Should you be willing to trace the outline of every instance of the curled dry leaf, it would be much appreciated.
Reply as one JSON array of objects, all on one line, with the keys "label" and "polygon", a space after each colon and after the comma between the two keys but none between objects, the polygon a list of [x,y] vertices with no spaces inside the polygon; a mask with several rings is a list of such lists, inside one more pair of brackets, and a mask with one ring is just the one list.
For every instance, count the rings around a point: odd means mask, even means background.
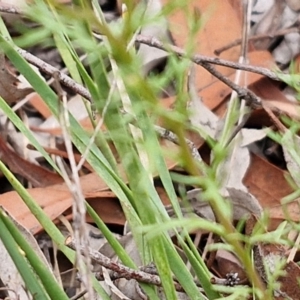
[{"label": "curled dry leaf", "polygon": [[[203,0],[199,1],[194,0],[189,3],[185,10],[178,9],[171,12],[168,16],[168,21],[169,29],[175,45],[184,49],[189,42],[188,39],[190,31],[189,24],[192,17],[196,21],[203,20],[203,28],[201,27],[193,39],[194,43],[194,52],[209,56],[213,56],[216,49],[228,44],[228,40],[232,41],[240,38],[241,33],[239,28],[241,28],[241,20],[231,4],[227,1],[218,0],[216,1]],[[221,88],[218,84],[218,81],[208,72],[198,65],[195,68],[195,88],[201,97],[205,105],[209,108],[219,109],[224,99],[223,87],[229,94],[230,89],[221,84]],[[233,61],[239,61],[239,46],[222,53],[221,57]],[[216,66],[216,69],[226,76],[229,76],[236,71],[228,68]],[[172,4],[172,1],[166,0],[161,0],[164,5]],[[170,97],[168,102],[173,102],[176,97]],[[232,22],[227,22],[229,18]],[[213,86],[216,82],[217,86]],[[208,92],[205,90],[211,90]]]},{"label": "curled dry leaf", "polygon": [[266,132],[250,129],[242,129],[234,138],[231,142],[228,148],[228,154],[226,158],[218,167],[218,176],[222,192],[224,196],[227,196],[228,188],[233,188],[241,190],[248,191],[247,190],[242,181],[249,167],[250,163],[250,151],[247,146],[254,142],[258,141],[266,136]]},{"label": "curled dry leaf", "polygon": [[250,155],[248,147],[241,147],[240,145],[242,142],[242,134],[239,132],[231,143],[228,148],[228,154],[223,162],[219,164],[217,174],[217,179],[220,183],[221,189],[223,196],[227,196],[226,188],[230,187],[234,187],[242,190],[246,190],[242,182],[242,181],[249,166],[250,162]]}]

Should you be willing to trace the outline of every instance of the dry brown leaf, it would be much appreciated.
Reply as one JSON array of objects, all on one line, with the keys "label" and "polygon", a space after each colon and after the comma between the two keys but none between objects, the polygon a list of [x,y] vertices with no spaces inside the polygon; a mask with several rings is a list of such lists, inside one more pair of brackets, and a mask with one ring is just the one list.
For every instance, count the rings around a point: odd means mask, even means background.
[{"label": "dry brown leaf", "polygon": [[[274,165],[251,153],[251,163],[247,173],[243,181],[250,193],[256,197],[264,210],[268,210],[270,214],[271,223],[269,227],[270,230],[276,228],[280,222],[286,219],[280,200],[294,191],[287,182],[285,176],[286,172],[278,168]],[[298,222],[300,217],[300,211],[298,203],[293,202],[287,205],[287,210],[291,219],[294,221]]]},{"label": "dry brown leaf", "polygon": [[[270,107],[274,107],[294,118],[299,119],[299,113],[300,107],[298,103],[290,101],[279,89],[274,82],[267,78],[263,78],[258,81],[251,86],[251,90],[259,97],[261,98],[264,106]],[[263,125],[265,124],[261,124],[261,126]]]},{"label": "dry brown leaf", "polygon": [[[126,221],[126,219],[121,206],[118,199],[113,194],[110,198],[104,195],[108,192],[102,191],[103,194],[98,195],[98,197],[87,197],[86,199],[87,201],[103,221],[107,224],[124,225]],[[94,222],[88,215],[87,217],[87,222]]]},{"label": "dry brown leaf", "polygon": [[31,182],[34,187],[38,187],[47,186],[60,183],[63,181],[61,176],[42,167],[34,164],[24,159],[17,154],[8,147],[0,136],[0,157],[3,162],[9,167],[11,171],[22,176],[30,182]]},{"label": "dry brown leaf", "polygon": [[236,13],[240,22],[242,23],[243,21],[243,3],[239,0],[228,0],[228,2],[233,8],[233,9]]},{"label": "dry brown leaf", "polygon": [[[214,56],[214,51],[219,48],[227,44],[231,41],[241,37],[241,23],[235,11],[228,1],[218,0],[204,0],[198,1],[191,1],[189,7],[191,11],[199,11],[203,22],[203,26],[195,38],[196,43],[195,52],[210,56]],[[187,20],[184,16],[184,12],[178,12],[175,15],[170,17],[171,31],[177,45],[183,48],[187,45],[187,39],[189,35],[189,30],[187,24]],[[198,88],[204,87],[210,85],[215,79],[212,75],[199,66],[197,66],[196,75],[196,81],[199,85]],[[236,61],[238,60],[240,53],[240,47],[237,46],[221,54],[220,58]],[[221,67],[215,67],[224,75],[229,75],[232,73],[232,69]],[[178,29],[177,31],[174,23],[175,23]]]},{"label": "dry brown leaf", "polygon": [[[196,44],[194,51],[205,55],[214,56],[214,50],[240,37],[240,30],[242,22],[241,13],[241,3],[233,0],[227,1],[211,1],[203,0],[201,1],[192,1],[188,9],[191,11],[197,11],[201,13],[201,17],[204,21],[204,24],[195,38]],[[196,66],[196,87],[205,105],[220,116],[224,113],[226,109],[225,100],[232,90],[227,86],[215,78],[200,66]],[[181,47],[185,47],[188,34],[187,18],[181,10],[174,13],[168,18],[171,32],[176,44]],[[253,51],[248,54],[249,63],[254,65],[271,68],[275,66],[274,60],[268,51]],[[239,57],[239,47],[236,47],[222,53],[221,57],[233,61],[237,61]],[[247,73],[245,85],[252,85],[264,76],[252,73]],[[233,80],[236,71],[232,69],[217,66],[216,69]],[[190,138],[198,148],[203,144],[203,140],[191,134]],[[175,97],[171,97],[163,100],[166,107],[171,107]],[[228,17],[232,21],[228,25]],[[162,3],[169,3],[166,0]]]},{"label": "dry brown leaf", "polygon": [[[50,218],[54,220],[71,206],[73,200],[71,195],[68,191],[55,189],[54,187],[48,187],[42,188],[28,189],[28,192],[31,196]],[[35,217],[30,211],[21,198],[15,191],[12,191],[7,193],[0,195],[0,205],[4,207],[18,222],[33,234],[34,234],[42,230],[42,227]]]},{"label": "dry brown leaf", "polygon": [[[194,39],[196,42],[194,53],[200,53],[204,55],[214,56],[214,51],[234,40],[238,39],[241,35],[240,30],[241,26],[241,22],[238,15],[233,7],[229,2],[221,0],[200,0],[189,1],[189,5],[188,9],[191,15],[198,14],[200,13],[201,19],[204,20],[204,24]],[[190,16],[186,16],[183,10],[178,9],[168,17],[169,25],[171,33],[176,45],[183,48],[187,45],[187,39],[189,35],[188,21],[187,21]],[[197,90],[202,89],[209,86],[213,83],[218,81],[211,74],[199,66],[196,66],[196,86]],[[221,58],[236,61],[238,60],[240,53],[239,46],[222,53]],[[232,69],[221,67],[216,67],[216,69],[224,75],[228,76],[234,73]],[[205,95],[201,95],[205,104],[210,108],[212,108],[211,100],[215,97],[205,98],[211,94],[209,92]],[[166,5],[170,1],[166,0],[161,1]],[[220,103],[212,105],[216,108]],[[218,93],[222,94],[222,92],[218,89]],[[220,100],[224,100],[223,96]],[[168,101],[172,103],[172,99]],[[227,22],[229,18],[231,21]]]},{"label": "dry brown leaf", "polygon": [[[27,190],[32,197],[51,219],[54,220],[68,209],[71,207],[73,199],[66,184],[65,183],[42,188],[36,188]],[[0,204],[22,225],[33,233],[39,232],[42,228],[40,224],[27,207],[19,195],[14,191],[0,195]],[[87,193],[98,192],[109,189],[107,186],[96,173],[91,173],[80,178],[82,190],[84,195]]]}]

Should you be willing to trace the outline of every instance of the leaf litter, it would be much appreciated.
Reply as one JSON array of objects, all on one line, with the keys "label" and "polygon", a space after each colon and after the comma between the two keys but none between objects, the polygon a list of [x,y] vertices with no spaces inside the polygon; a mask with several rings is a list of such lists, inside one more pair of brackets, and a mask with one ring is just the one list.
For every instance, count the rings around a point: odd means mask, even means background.
[{"label": "leaf litter", "polygon": [[[220,189],[232,206],[233,222],[248,218],[245,228],[257,226],[257,219],[264,212],[268,213],[269,223],[265,233],[270,233],[287,220],[299,221],[299,206],[296,200],[283,207],[281,200],[294,191],[285,178],[288,173],[299,188],[299,154],[290,152],[291,147],[299,149],[298,136],[286,128],[281,143],[287,170],[282,169],[281,165],[269,162],[263,150],[253,153],[254,146],[259,147],[267,137],[265,127],[276,126],[263,107],[267,107],[295,119],[299,118],[298,103],[286,96],[281,86],[260,74],[248,73],[247,77],[238,84],[248,87],[262,100],[263,105],[260,110],[253,111],[245,125],[232,140],[227,157],[221,165],[219,175]],[[249,37],[248,61],[251,65],[267,67],[271,69],[278,65],[283,69],[300,53],[300,45],[299,32],[295,33],[282,34],[280,40],[275,35],[278,31],[296,26],[300,9],[297,1],[277,1],[255,1],[252,13],[252,35],[265,35],[267,37],[252,41]],[[60,176],[40,166],[38,160],[34,164],[21,157],[11,149],[6,140],[2,136],[0,145],[1,160],[16,174],[20,175],[35,187],[27,190],[52,220],[59,223],[62,215],[72,220],[72,196],[66,184],[62,182]],[[203,26],[195,37],[194,52],[213,57],[215,51],[241,38],[243,12],[242,1],[237,0],[217,1],[212,9],[210,1],[199,0],[190,2],[187,8],[202,15],[204,22]],[[218,139],[217,130],[223,123],[231,88],[217,80],[213,75],[197,65],[190,73],[196,73],[188,81],[188,89],[190,96],[189,107],[191,111],[190,122],[193,127],[207,134],[213,139]],[[116,226],[118,232],[125,225],[126,219],[117,197],[108,188],[104,181],[88,168],[82,171],[80,181],[84,197],[105,223]],[[141,33],[158,38],[184,48],[188,42],[189,25],[183,10],[176,10],[160,23],[142,27]],[[43,229],[15,191],[0,194],[0,205],[5,208],[16,222],[24,227],[27,235],[35,235],[41,241]],[[62,130],[59,123],[55,121],[37,94],[30,97],[30,103],[43,122],[33,130],[47,132],[47,144],[42,144],[45,148],[51,146],[54,150],[50,153],[68,158],[66,150],[54,149],[58,146],[57,139],[62,137]],[[143,293],[136,281],[123,278],[110,280],[115,274],[96,264],[94,267],[101,272],[113,299],[143,299]],[[254,265],[267,285],[266,272],[272,272],[276,260],[285,260],[288,251],[277,245],[267,245],[257,242],[254,246]],[[3,55],[1,55],[1,69],[0,96],[10,105],[20,101],[33,91],[31,88],[18,88],[18,77],[8,70]],[[286,274],[280,277],[281,286],[273,296],[277,299],[299,299],[299,289],[295,280],[300,275],[296,257],[285,265]],[[245,277],[243,267],[233,253],[220,249],[216,250],[215,265],[210,271],[224,278],[231,272],[237,273],[242,283]],[[142,44],[137,52],[143,62],[142,72],[146,75],[166,61],[168,56],[167,52]],[[192,211],[200,218],[215,221],[214,212],[202,196],[202,190],[194,187],[187,191],[186,196]],[[97,241],[90,246],[115,262],[119,260],[110,245],[96,229],[90,227],[90,240]],[[87,131],[93,131],[90,121],[86,122],[88,114],[82,104],[80,97],[74,95],[68,102],[69,109]],[[128,233],[122,236],[115,235],[135,262],[142,265],[132,234]],[[238,45],[220,53],[220,58],[238,62],[241,47]],[[154,12],[159,13],[168,2],[155,0],[148,3],[147,15]],[[234,81],[235,70],[224,67],[215,68],[224,76]],[[206,145],[204,139],[193,141],[202,157]],[[166,150],[177,149],[176,141],[169,142],[163,141]],[[167,159],[168,170],[178,170],[177,162]],[[163,100],[170,110],[176,97],[171,96]],[[5,270],[1,268],[0,278],[7,287],[10,281],[4,276]],[[160,191],[164,204],[169,206],[169,201],[164,192]],[[116,12],[105,12],[106,15],[117,17]],[[186,295],[178,292],[178,299],[185,299]],[[203,243],[208,234],[204,232],[202,236]],[[70,288],[68,282],[64,281],[65,288]],[[24,292],[13,287],[20,295]],[[1,255],[6,255],[2,246]],[[252,228],[246,235],[251,236]],[[203,251],[203,246],[199,247],[199,252]],[[8,271],[12,276],[16,271]],[[57,60],[61,60],[57,51]],[[25,110],[30,119],[30,113]]]}]

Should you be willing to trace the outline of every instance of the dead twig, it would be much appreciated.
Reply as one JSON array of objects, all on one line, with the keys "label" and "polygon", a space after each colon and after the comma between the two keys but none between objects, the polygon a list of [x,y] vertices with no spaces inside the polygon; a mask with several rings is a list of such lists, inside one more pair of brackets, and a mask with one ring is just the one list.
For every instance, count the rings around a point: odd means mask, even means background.
[{"label": "dead twig", "polygon": [[195,63],[202,66],[204,62],[205,63],[223,66],[231,68],[259,74],[263,75],[269,78],[277,81],[281,81],[280,77],[274,72],[266,68],[254,66],[246,64],[234,62],[218,58],[219,57],[211,57],[197,54],[190,56],[187,55],[186,51],[179,47],[173,45],[162,43],[158,38],[152,37],[139,35],[136,37],[136,41],[147,45],[153,47],[166,51],[172,52],[178,56],[183,57],[189,59]]},{"label": "dead twig", "polygon": [[62,84],[71,89],[82,96],[86,99],[92,102],[92,98],[91,95],[88,90],[68,76],[63,73],[56,68],[47,63],[35,56],[24,50],[20,48],[17,48],[18,53],[28,62],[40,69],[43,72],[47,74],[52,76],[56,73],[57,79]]},{"label": "dead twig", "polygon": [[[114,272],[112,277],[116,279],[120,278],[124,278],[129,280],[134,279],[141,282],[152,284],[157,286],[161,286],[162,284],[161,280],[159,276],[150,274],[143,271],[132,269],[120,263],[113,261],[99,252],[89,248],[89,257],[96,263]],[[65,242],[67,246],[76,251],[75,241],[70,237],[68,237]],[[184,292],[184,291],[180,284],[174,281],[174,285],[177,291]],[[85,248],[81,246],[78,250],[84,254]],[[98,275],[101,280],[101,274],[98,274]]]},{"label": "dead twig", "polygon": [[254,94],[254,93],[247,89],[240,86],[232,81],[214,68],[215,67],[206,62],[199,64],[217,78],[228,86],[233,90],[236,91],[237,94],[240,99],[244,99],[246,101],[247,105],[254,109],[257,109],[262,107],[260,98]]},{"label": "dead twig", "polygon": [[[295,33],[300,31],[300,27],[298,26],[296,27],[292,27],[283,29],[276,32],[272,34],[261,34],[253,36],[248,38],[248,41],[255,41],[268,38],[272,39],[273,38],[283,36],[290,33]],[[236,39],[236,40],[228,44],[215,50],[214,53],[215,55],[219,55],[223,52],[241,44],[242,40],[243,39]]]}]

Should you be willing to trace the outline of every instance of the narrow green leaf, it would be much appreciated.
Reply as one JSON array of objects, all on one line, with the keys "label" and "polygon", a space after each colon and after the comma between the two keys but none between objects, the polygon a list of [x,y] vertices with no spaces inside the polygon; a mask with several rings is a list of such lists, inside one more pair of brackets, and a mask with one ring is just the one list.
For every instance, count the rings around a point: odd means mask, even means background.
[{"label": "narrow green leaf", "polygon": [[[56,245],[57,245],[58,249],[63,252],[66,257],[75,265],[75,254],[72,250],[65,246],[65,238],[55,225],[44,212],[41,207],[37,204],[28,192],[9,170],[7,168],[0,160],[0,169],[3,174],[8,180],[12,186],[18,193],[24,202],[31,212],[37,219]],[[103,288],[95,278],[96,277],[92,277],[93,286],[98,293],[106,300],[110,300],[107,294]]]},{"label": "narrow green leaf", "polygon": [[30,293],[35,299],[40,300],[44,300],[49,299],[48,295],[43,288],[36,275],[33,271],[31,267],[21,252],[21,250],[3,221],[3,215],[1,210],[0,212],[0,238],[3,244],[7,250],[21,276],[24,281],[26,287]]},{"label": "narrow green leaf", "polygon": [[43,262],[38,256],[27,242],[18,229],[0,207],[0,217],[3,222],[18,245],[24,252],[26,257],[39,278],[43,284],[45,289],[51,298],[52,299],[58,299],[65,300],[69,299],[63,290],[49,270]]},{"label": "narrow green leaf", "polygon": [[5,101],[4,99],[0,97],[0,108],[9,119],[27,138],[30,142],[39,152],[47,161],[56,172],[60,174],[60,170],[59,169],[56,165],[55,163],[50,156],[39,143],[36,139],[32,133],[24,124],[24,123]]}]

